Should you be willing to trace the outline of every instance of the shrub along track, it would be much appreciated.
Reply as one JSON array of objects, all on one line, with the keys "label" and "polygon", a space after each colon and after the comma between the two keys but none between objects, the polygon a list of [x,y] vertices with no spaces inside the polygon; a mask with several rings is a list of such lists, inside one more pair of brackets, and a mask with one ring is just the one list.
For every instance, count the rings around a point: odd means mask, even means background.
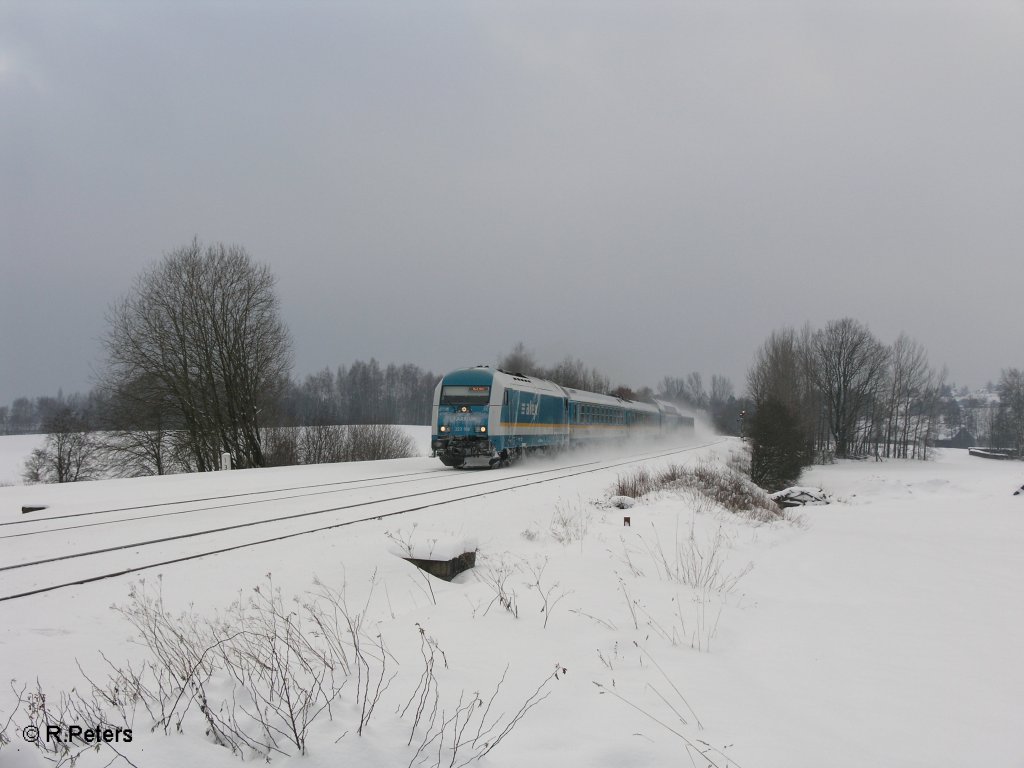
[{"label": "shrub along track", "polygon": [[[0,602],[13,600],[165,566],[344,527],[424,510],[454,503],[600,471],[708,447],[722,441],[718,440],[692,446],[638,455],[611,462],[595,460],[572,465],[511,475],[502,472],[500,477],[431,490],[422,491],[242,523],[53,557],[0,567],[0,573],[52,565],[56,563],[187,539],[337,512],[500,483],[508,483],[505,487],[495,488],[416,505],[393,511],[380,513],[218,548],[197,552],[159,561],[86,576],[73,580],[0,596]],[[131,507],[118,510],[101,510],[96,513],[145,508]]]}]

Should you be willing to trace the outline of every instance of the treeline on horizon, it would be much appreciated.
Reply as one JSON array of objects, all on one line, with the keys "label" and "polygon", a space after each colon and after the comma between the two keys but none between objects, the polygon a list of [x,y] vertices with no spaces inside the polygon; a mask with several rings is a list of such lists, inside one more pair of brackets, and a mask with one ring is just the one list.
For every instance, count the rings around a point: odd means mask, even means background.
[{"label": "treeline on horizon", "polygon": [[[813,332],[804,327],[798,335],[791,329],[773,332],[760,350],[748,376],[748,392],[737,398],[731,380],[715,373],[707,390],[698,371],[682,377],[665,376],[656,388],[616,386],[600,371],[571,356],[552,366],[543,366],[522,342],[496,361],[495,367],[553,381],[568,387],[642,401],[662,399],[707,412],[715,428],[722,434],[739,435],[741,411],[753,417],[769,391],[780,386],[765,379],[779,376],[804,395],[785,395],[802,413],[818,412],[810,442],[815,450],[828,450],[834,441],[821,410],[823,403],[810,397],[813,362],[808,353]],[[946,382],[928,367],[923,348],[903,335],[888,352],[887,363],[866,379],[868,393],[860,399],[865,413],[854,418],[857,428],[851,444],[857,453],[871,452],[880,442],[878,424],[884,390],[890,392],[887,410],[890,420],[888,455],[903,455],[911,449],[910,434],[921,435],[926,423],[903,420],[900,429],[895,428],[893,397],[904,399],[901,413],[923,413],[922,394],[934,398],[946,437],[965,430],[982,443],[1014,448],[1012,413],[1012,393],[1015,368],[1004,370],[999,384],[990,382],[977,393]],[[412,363],[383,365],[373,358],[334,368],[326,367],[300,380],[289,380],[266,422],[267,427],[380,424],[428,425],[434,388],[442,376]],[[144,418],[133,423],[111,413],[117,407],[109,393],[98,387],[85,394],[19,397],[10,405],[0,405],[0,435],[46,434],[70,412],[83,430],[147,428]],[[894,430],[900,433],[901,446],[895,445]],[[935,385],[930,393],[926,385],[929,375]],[[788,364],[792,369],[787,375],[779,372]]]},{"label": "treeline on horizon", "polygon": [[[288,380],[274,406],[267,411],[264,428],[368,424],[429,425],[434,390],[442,376],[411,363],[383,365],[373,358],[334,368],[326,367],[300,380]],[[657,390],[645,386],[635,391],[622,385],[612,387],[608,377],[571,356],[549,368],[539,365],[521,342],[512,352],[496,361],[495,367],[553,381],[567,387],[645,401],[656,398],[719,414],[723,434],[739,434],[735,416],[743,405],[734,397],[732,385],[724,376],[712,376],[712,393],[705,392],[700,373],[692,373],[684,377],[664,377]],[[79,429],[94,431],[152,428],[146,415],[126,414],[114,394],[100,386],[85,394],[64,395],[17,398],[10,406],[0,406],[0,435],[48,434],[71,414]]]},{"label": "treeline on horizon", "polygon": [[[665,376],[656,388],[612,386],[610,378],[571,355],[552,366],[543,366],[522,342],[496,361],[496,367],[554,381],[564,386],[648,402],[658,398],[706,412],[718,432],[732,436],[741,433],[740,413],[746,413],[750,424],[757,410],[780,385],[772,377],[788,381],[793,391],[783,396],[801,414],[813,450],[829,450],[835,439],[828,431],[822,401],[810,396],[813,362],[808,350],[814,332],[805,327],[799,334],[790,329],[773,332],[761,349],[748,375],[748,392],[738,398],[728,377],[713,375],[707,390],[698,371],[682,377]],[[884,392],[889,392],[887,445],[882,454],[903,455],[914,450],[909,437],[927,430],[924,420],[903,420],[897,429],[894,397],[903,401],[899,413],[925,413],[922,397],[931,398],[946,438],[964,430],[981,443],[1014,448],[1012,413],[1012,397],[1014,369],[1003,370],[1001,385],[991,382],[975,394],[946,382],[928,367],[924,349],[903,335],[888,352],[888,362],[865,380],[868,391],[859,401],[864,413],[857,412],[852,453],[868,453],[883,443],[878,423]],[[383,365],[373,358],[334,368],[326,367],[299,380],[289,379],[266,420],[265,427],[382,424],[428,425],[434,389],[442,375],[410,363]],[[98,431],[149,426],[145,418],[124,420],[108,390],[98,387],[85,394],[19,397],[10,405],[0,405],[0,435],[47,434],[70,414],[81,429]],[[922,377],[927,371],[935,386],[929,392]],[[914,358],[912,366],[906,363],[908,352]],[[933,420],[928,436],[936,436]]]},{"label": "treeline on horizon", "polygon": [[[441,376],[411,363],[382,365],[375,358],[334,369],[327,367],[298,381],[290,379],[279,387],[279,395],[265,405],[258,429],[259,455],[242,466],[277,466],[395,458],[413,455],[412,443],[394,425],[429,425],[434,391]],[[215,469],[215,457],[209,446],[196,448],[189,440],[189,431],[162,408],[153,408],[145,386],[134,380],[127,386],[100,385],[85,395],[17,399],[10,408],[0,406],[0,434],[47,434],[47,445],[32,452],[23,474],[26,482],[71,482],[108,477],[143,476]],[[644,401],[663,399],[708,412],[724,434],[738,434],[742,424],[735,417],[741,408],[727,379],[714,375],[711,394],[705,393],[700,373],[692,373],[684,378],[664,377],[657,392],[648,386],[635,391],[623,386],[611,387],[609,378],[571,356],[551,368],[544,368],[520,342],[513,351],[498,360],[495,367],[555,381],[563,386]],[[205,458],[205,465],[196,460],[197,455]],[[238,452],[230,451],[234,463]]]},{"label": "treeline on horizon", "polygon": [[[838,360],[827,366],[829,334],[808,329],[773,331],[760,350],[748,374],[748,394],[736,398],[731,380],[716,373],[706,390],[701,373],[664,377],[656,388],[613,386],[606,375],[571,356],[552,366],[541,365],[522,342],[496,361],[495,367],[557,382],[563,386],[641,401],[667,400],[706,414],[719,434],[749,436],[753,452],[752,475],[763,486],[774,490],[795,483],[803,467],[838,457],[927,458],[928,445],[965,431],[975,442],[1020,449],[1024,406],[1024,377],[1015,369],[1004,370],[999,384],[989,384],[982,398],[945,382],[941,372],[930,367],[923,348],[903,335],[887,348],[854,320],[836,322],[863,335],[860,359]],[[428,425],[434,390],[441,376],[411,363],[383,365],[373,358],[334,368],[327,367],[300,380],[289,380],[263,426],[268,465],[303,463],[303,452],[285,438],[288,428],[313,428],[300,439],[318,446],[305,452],[305,462],[359,459],[359,448],[344,448],[345,433],[326,429],[338,425]],[[121,435],[153,428],[144,418],[136,424],[117,411],[118,400],[99,387],[85,394],[17,398],[11,406],[0,406],[0,435],[108,432]],[[97,461],[83,461],[80,467],[61,467],[55,476],[82,479],[119,473],[96,472]],[[143,461],[131,475],[194,470],[185,463],[158,467]],[[835,377],[844,365],[851,374],[849,382]]]},{"label": "treeline on horizon", "polygon": [[[373,359],[292,379],[292,340],[282,318],[273,275],[238,245],[203,245],[196,240],[173,251],[137,277],[134,288],[108,310],[109,330],[103,341],[107,356],[96,387],[86,395],[22,398],[0,408],[0,434],[46,433],[48,445],[34,452],[25,477],[31,481],[70,481],[110,475],[138,475],[218,469],[226,453],[235,468],[406,455],[396,431],[362,429],[367,425],[428,424],[434,389],[441,375],[412,364],[382,365]],[[820,328],[774,330],[758,351],[748,371],[745,396],[737,397],[728,378],[714,374],[707,391],[700,373],[665,378],[654,388],[629,389],[571,356],[552,366],[541,365],[522,341],[496,361],[499,368],[556,381],[563,386],[641,401],[664,399],[706,412],[718,432],[750,437],[752,477],[764,488],[775,489],[796,480],[804,466],[838,457],[925,458],[935,440],[955,436],[1021,452],[1024,442],[1024,373],[1013,367],[1002,372],[994,399],[975,405],[956,397],[943,372],[931,365],[924,347],[905,335],[886,345],[854,318],[841,318]]]}]

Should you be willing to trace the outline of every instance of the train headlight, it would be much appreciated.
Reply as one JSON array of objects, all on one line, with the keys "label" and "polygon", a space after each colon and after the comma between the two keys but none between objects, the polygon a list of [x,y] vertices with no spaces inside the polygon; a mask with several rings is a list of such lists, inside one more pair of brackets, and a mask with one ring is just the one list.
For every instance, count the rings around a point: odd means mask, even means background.
[{"label": "train headlight", "polygon": [[487,427],[485,426],[481,426],[478,430],[482,433],[486,433],[487,431]]},{"label": "train headlight", "polygon": [[440,425],[440,432],[442,432],[443,433],[448,431],[448,427],[446,425],[442,425],[441,427]]}]

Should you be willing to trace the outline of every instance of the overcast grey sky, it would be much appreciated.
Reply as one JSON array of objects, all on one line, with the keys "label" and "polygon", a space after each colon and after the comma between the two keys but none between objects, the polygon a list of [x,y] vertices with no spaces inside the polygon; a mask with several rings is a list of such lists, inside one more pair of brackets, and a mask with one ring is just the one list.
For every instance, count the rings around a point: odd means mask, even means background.
[{"label": "overcast grey sky", "polygon": [[105,312],[147,265],[193,238],[241,244],[274,271],[296,354],[295,376],[361,359],[415,363],[437,371],[494,360],[521,338],[546,363],[572,353],[631,387],[694,371],[726,374],[741,391],[752,355],[773,328],[854,316],[888,343],[905,330],[959,383],[975,386],[1024,361],[1024,2],[1013,0],[673,2],[384,2],[68,2],[0,0],[0,405],[18,396],[87,390],[100,364]]}]

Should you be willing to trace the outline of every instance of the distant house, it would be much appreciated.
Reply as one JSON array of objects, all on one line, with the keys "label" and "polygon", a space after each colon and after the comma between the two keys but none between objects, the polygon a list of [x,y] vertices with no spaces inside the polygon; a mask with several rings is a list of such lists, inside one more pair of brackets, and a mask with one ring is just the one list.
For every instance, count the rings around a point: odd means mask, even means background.
[{"label": "distant house", "polygon": [[934,442],[935,447],[960,448],[965,449],[975,445],[976,441],[974,436],[965,428],[961,428],[955,436],[949,439],[936,439]]}]

